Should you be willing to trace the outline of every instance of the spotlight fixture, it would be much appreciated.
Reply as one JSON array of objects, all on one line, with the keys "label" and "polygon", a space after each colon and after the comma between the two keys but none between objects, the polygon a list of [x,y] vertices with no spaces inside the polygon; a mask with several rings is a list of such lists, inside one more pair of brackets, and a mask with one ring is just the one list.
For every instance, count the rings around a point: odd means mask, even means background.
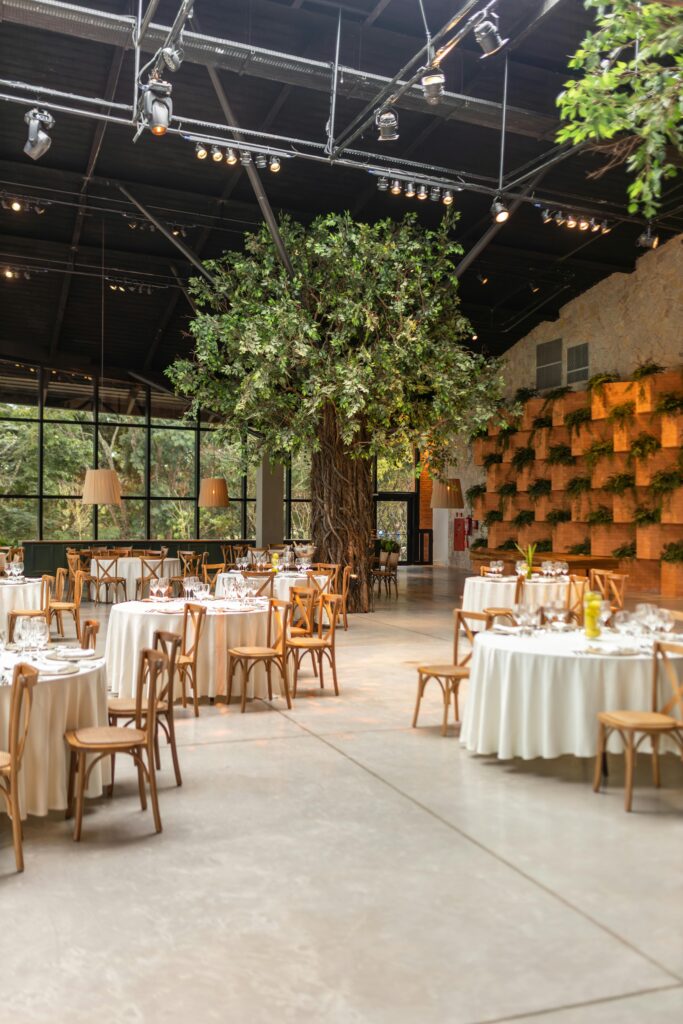
[{"label": "spotlight fixture", "polygon": [[405,186],[404,193],[406,197],[411,198],[415,197],[416,191],[414,182],[408,181]]},{"label": "spotlight fixture", "polygon": [[399,138],[398,129],[398,116],[396,112],[391,109],[381,111],[377,111],[375,122],[379,133],[378,137],[380,141],[394,141]]},{"label": "spotlight fixture", "polygon": [[167,132],[172,116],[173,106],[171,97],[172,87],[170,83],[154,78],[150,78],[149,82],[141,87],[142,92],[141,103],[142,117],[154,136],[163,136]]},{"label": "spotlight fixture", "polygon": [[443,193],[442,200],[443,204],[447,206],[451,206],[454,200],[454,196],[452,190],[446,189]]},{"label": "spotlight fixture", "polygon": [[426,102],[430,105],[438,105],[440,98],[444,96],[445,77],[444,73],[438,67],[427,70],[421,79],[421,84]]},{"label": "spotlight fixture", "polygon": [[228,147],[226,154],[226,163],[231,166],[235,165],[238,161],[238,157],[235,151],[232,147]]},{"label": "spotlight fixture", "polygon": [[608,234],[612,230],[612,226],[605,220],[603,220],[600,225],[600,230],[602,234]]},{"label": "spotlight fixture", "polygon": [[15,272],[10,268],[6,268],[3,273],[4,273],[4,277],[8,279],[13,279],[15,276]]},{"label": "spotlight fixture", "polygon": [[600,231],[600,223],[594,218],[590,218],[590,230],[594,233]]},{"label": "spotlight fixture", "polygon": [[473,333],[471,336],[471,340],[473,341],[477,341],[478,339],[478,335],[477,333]]},{"label": "spotlight fixture", "polygon": [[499,20],[498,16],[494,11],[486,16],[475,26],[474,33],[477,42],[482,51],[482,57],[479,59],[484,59],[497,53],[506,45],[509,40],[501,38],[498,28]]},{"label": "spotlight fixture", "polygon": [[24,208],[22,202],[17,199],[13,199],[10,203],[10,207],[12,211],[17,212],[22,212]]},{"label": "spotlight fixture", "polygon": [[541,216],[542,216],[542,220],[544,224],[550,223],[553,219],[553,215],[551,211],[547,208],[543,210]]},{"label": "spotlight fixture", "polygon": [[214,162],[218,163],[222,161],[223,157],[223,153],[221,149],[216,145],[211,145],[211,157]]},{"label": "spotlight fixture", "polygon": [[428,192],[427,187],[421,184],[418,188],[416,195],[418,200],[426,200],[428,196]]},{"label": "spotlight fixture", "polygon": [[207,158],[208,154],[207,148],[202,142],[197,142],[195,146],[195,152],[197,159],[203,160]]},{"label": "spotlight fixture", "polygon": [[46,205],[42,203],[37,203],[34,207],[35,214],[42,215],[46,212]]},{"label": "spotlight fixture", "polygon": [[266,169],[268,165],[268,161],[266,155],[262,153],[258,153],[255,158],[255,164],[257,168],[262,169]]},{"label": "spotlight fixture", "polygon": [[637,240],[637,245],[642,248],[652,250],[657,248],[660,240],[658,235],[652,232],[652,228],[651,224],[648,224],[646,230],[641,233]]},{"label": "spotlight fixture", "polygon": [[138,222],[135,220],[131,220],[129,221],[128,222],[128,227],[133,230],[138,228]]},{"label": "spotlight fixture", "polygon": [[252,161],[252,156],[250,151],[244,150],[240,150],[240,161],[242,165],[249,165]]},{"label": "spotlight fixture", "polygon": [[380,176],[377,180],[377,189],[380,191],[387,191],[389,187],[389,179],[384,176]]},{"label": "spotlight fixture", "polygon": [[281,169],[281,161],[279,157],[275,155],[271,155],[269,162],[269,170],[273,173],[278,173]]},{"label": "spotlight fixture", "polygon": [[440,188],[436,186],[431,186],[429,197],[431,201],[436,202],[440,200],[441,196],[441,192]]},{"label": "spotlight fixture", "polygon": [[577,219],[575,215],[571,213],[567,215],[566,222],[566,226],[571,229],[576,228],[577,224]]},{"label": "spotlight fixture", "polygon": [[566,215],[561,211],[557,211],[554,216],[554,221],[557,226],[563,226],[566,222]]},{"label": "spotlight fixture", "polygon": [[175,72],[179,70],[184,58],[184,52],[181,47],[167,46],[161,49],[161,55],[164,62],[170,71]]},{"label": "spotlight fixture", "polygon": [[400,179],[393,179],[391,183],[390,191],[392,195],[400,195],[402,191],[402,185]]},{"label": "spotlight fixture", "polygon": [[529,281],[529,287],[533,295],[540,291],[540,286],[533,281]]},{"label": "spotlight fixture", "polygon": [[510,215],[507,207],[503,202],[500,197],[496,197],[491,207],[491,212],[495,223],[501,224],[506,222]]},{"label": "spotlight fixture", "polygon": [[588,218],[584,216],[580,216],[578,219],[578,227],[580,231],[586,231],[590,228],[590,223]]},{"label": "spotlight fixture", "polygon": [[48,133],[55,125],[55,120],[47,110],[37,108],[33,108],[25,114],[24,119],[29,128],[27,140],[24,147],[24,153],[34,160],[38,160],[48,151],[53,141]]},{"label": "spotlight fixture", "polygon": [[477,275],[477,279],[483,287],[485,285],[489,282],[489,277],[485,274],[480,273]]},{"label": "spotlight fixture", "polygon": [[186,231],[184,226],[180,225],[176,225],[171,228],[171,232],[174,237],[186,237]]}]

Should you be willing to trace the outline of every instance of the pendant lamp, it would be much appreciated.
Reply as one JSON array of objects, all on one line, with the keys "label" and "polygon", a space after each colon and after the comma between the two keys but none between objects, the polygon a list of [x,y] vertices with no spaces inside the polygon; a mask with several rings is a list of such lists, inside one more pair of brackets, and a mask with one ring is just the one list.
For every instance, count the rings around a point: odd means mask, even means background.
[{"label": "pendant lamp", "polygon": [[206,477],[201,480],[198,501],[199,507],[210,508],[224,508],[229,506],[230,501],[226,482],[224,478],[210,477]]},{"label": "pendant lamp", "polygon": [[452,478],[445,481],[433,480],[432,485],[431,509],[459,509],[464,507],[463,494],[460,480],[456,478]]}]

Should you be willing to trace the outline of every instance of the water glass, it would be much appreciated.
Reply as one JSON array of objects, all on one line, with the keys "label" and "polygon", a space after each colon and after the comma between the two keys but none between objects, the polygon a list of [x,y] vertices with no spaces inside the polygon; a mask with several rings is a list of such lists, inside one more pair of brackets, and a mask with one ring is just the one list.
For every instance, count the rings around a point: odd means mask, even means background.
[{"label": "water glass", "polygon": [[157,600],[158,596],[159,585],[157,579],[152,579],[149,584],[150,598],[153,600]]},{"label": "water glass", "polygon": [[169,590],[169,578],[165,577],[160,577],[158,581],[158,593],[160,598],[162,598],[170,596],[168,592]]},{"label": "water glass", "polygon": [[626,611],[618,611],[613,618],[613,623],[614,627],[618,633],[625,636],[633,634],[632,619],[631,614]]},{"label": "water glass", "polygon": [[603,600],[601,602],[599,614],[599,620],[603,628],[607,627],[607,625],[613,614],[611,604],[609,601]]},{"label": "water glass", "polygon": [[50,637],[49,628],[46,622],[41,619],[34,619],[32,625],[33,641],[37,650],[44,650],[48,646]]}]

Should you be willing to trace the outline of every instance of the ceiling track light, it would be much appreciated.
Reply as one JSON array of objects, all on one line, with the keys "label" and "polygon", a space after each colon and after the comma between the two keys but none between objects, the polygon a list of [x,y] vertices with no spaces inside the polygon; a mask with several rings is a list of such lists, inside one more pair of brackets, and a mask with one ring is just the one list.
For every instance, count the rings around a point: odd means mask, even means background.
[{"label": "ceiling track light", "polygon": [[640,235],[637,240],[637,246],[649,250],[653,250],[658,247],[660,240],[658,235],[652,231],[652,225],[648,223],[647,227]]},{"label": "ceiling track light", "polygon": [[566,222],[566,218],[565,214],[561,211],[557,211],[554,216],[553,220],[557,226],[563,226]]},{"label": "ceiling track light", "polygon": [[215,145],[211,145],[211,157],[213,162],[220,163],[223,159],[223,153],[219,146]]},{"label": "ceiling track light", "polygon": [[606,234],[611,233],[612,227],[607,220],[603,220],[600,225],[600,231],[602,234]]},{"label": "ceiling track light", "polygon": [[589,230],[590,222],[588,218],[584,216],[580,216],[578,219],[578,227],[580,231],[585,231]]},{"label": "ceiling track light", "polygon": [[55,120],[47,110],[32,107],[25,115],[24,119],[29,128],[27,141],[24,146],[24,153],[34,160],[40,159],[50,148],[52,140],[48,132],[54,128]]},{"label": "ceiling track light", "polygon": [[380,142],[389,141],[394,141],[399,138],[398,129],[398,114],[392,109],[387,109],[376,112],[375,123],[378,130],[378,137]]},{"label": "ceiling track light", "polygon": [[176,46],[170,46],[162,47],[161,56],[167,68],[173,72],[177,72],[182,64],[184,57],[184,51],[180,45]]},{"label": "ceiling track light", "polygon": [[268,164],[270,172],[275,174],[280,172],[281,168],[281,162],[280,157],[276,155],[272,155],[269,160]]},{"label": "ceiling track light", "polygon": [[435,185],[430,188],[430,200],[434,202],[438,202],[441,197],[441,189]]},{"label": "ceiling track light", "polygon": [[540,286],[533,281],[529,281],[529,287],[533,295],[540,291]]},{"label": "ceiling track light", "polygon": [[416,193],[415,185],[413,181],[408,181],[405,186],[404,191],[405,196],[409,198],[414,198]]},{"label": "ceiling track light", "polygon": [[233,166],[238,163],[238,157],[236,152],[233,147],[228,147],[226,151],[226,164]]},{"label": "ceiling track light", "polygon": [[442,201],[444,205],[449,206],[453,204],[454,198],[453,190],[447,189],[443,191]]},{"label": "ceiling track light", "polygon": [[600,228],[600,223],[594,218],[590,218],[590,229],[592,233],[599,232]]},{"label": "ceiling track light", "polygon": [[499,17],[494,11],[483,16],[482,20],[475,26],[474,33],[476,41],[482,51],[482,57],[479,59],[485,59],[496,54],[508,43],[509,39],[503,39],[500,34],[498,29],[499,23]]},{"label": "ceiling track light", "polygon": [[255,158],[255,164],[257,168],[262,169],[267,169],[268,161],[266,155],[262,153],[258,153]]},{"label": "ceiling track light", "polygon": [[421,184],[418,188],[416,195],[417,199],[422,201],[428,199],[428,191],[426,187]]},{"label": "ceiling track light", "polygon": [[485,285],[489,282],[489,277],[485,274],[480,273],[477,275],[477,279],[483,287]]},{"label": "ceiling track light", "polygon": [[252,161],[252,156],[250,151],[246,150],[240,150],[239,157],[242,165],[249,165]]},{"label": "ceiling track light", "polygon": [[566,222],[566,226],[571,229],[576,228],[578,223],[576,215],[570,213],[567,215]]},{"label": "ceiling track light", "polygon": [[387,191],[389,187],[389,179],[384,176],[380,176],[377,180],[377,189],[383,192]]},{"label": "ceiling track light", "polygon": [[430,105],[437,105],[444,94],[445,81],[445,75],[438,66],[436,66],[425,71],[421,79],[421,84],[426,102]]},{"label": "ceiling track light", "polygon": [[502,224],[508,220],[510,215],[508,208],[499,195],[494,200],[491,207],[491,213],[495,223]]},{"label": "ceiling track light", "polygon": [[151,133],[159,137],[165,135],[170,125],[172,116],[173,106],[171,95],[173,85],[160,79],[150,78],[147,84],[141,86],[141,116],[144,125],[150,128]]},{"label": "ceiling track light", "polygon": [[195,152],[197,159],[204,160],[208,157],[208,150],[206,146],[201,142],[197,142],[195,146]]},{"label": "ceiling track light", "polygon": [[544,224],[550,223],[553,219],[553,214],[549,209],[545,208],[542,212],[541,217],[542,215],[542,220]]},{"label": "ceiling track light", "polygon": [[398,179],[393,179],[391,183],[390,191],[392,195],[397,196],[401,194],[402,190],[402,182]]}]

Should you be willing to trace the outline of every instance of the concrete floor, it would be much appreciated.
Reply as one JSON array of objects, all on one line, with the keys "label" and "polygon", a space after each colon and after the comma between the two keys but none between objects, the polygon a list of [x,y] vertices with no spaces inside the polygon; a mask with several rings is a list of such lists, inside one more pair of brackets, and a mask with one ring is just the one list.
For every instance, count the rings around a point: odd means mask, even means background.
[{"label": "concrete floor", "polygon": [[242,716],[237,706],[202,707],[199,721],[179,711],[178,730],[184,786],[175,788],[166,749],[160,779],[163,834],[153,834],[151,814],[139,811],[135,777],[130,767],[118,763],[115,799],[89,802],[80,846],[71,841],[71,825],[58,818],[29,819],[25,829],[26,872],[14,875],[9,825],[0,817],[0,978],[0,1024],[128,1024],[318,1022],[329,1024],[449,1024],[514,1021],[558,1024],[655,1024],[683,1019],[683,928],[680,859],[683,842],[683,768],[677,758],[666,757],[663,789],[653,790],[643,756],[633,814],[623,813],[620,758],[611,758],[612,786],[597,797],[589,785],[592,764],[575,760],[500,763],[464,753],[455,735],[439,736],[440,700],[428,690],[418,731],[410,728],[417,662],[450,659],[452,610],[462,589],[462,576],[442,570],[402,570],[400,600],[381,599],[374,615],[354,616],[339,645],[341,698],[315,689],[311,677],[291,712],[255,701]]}]

